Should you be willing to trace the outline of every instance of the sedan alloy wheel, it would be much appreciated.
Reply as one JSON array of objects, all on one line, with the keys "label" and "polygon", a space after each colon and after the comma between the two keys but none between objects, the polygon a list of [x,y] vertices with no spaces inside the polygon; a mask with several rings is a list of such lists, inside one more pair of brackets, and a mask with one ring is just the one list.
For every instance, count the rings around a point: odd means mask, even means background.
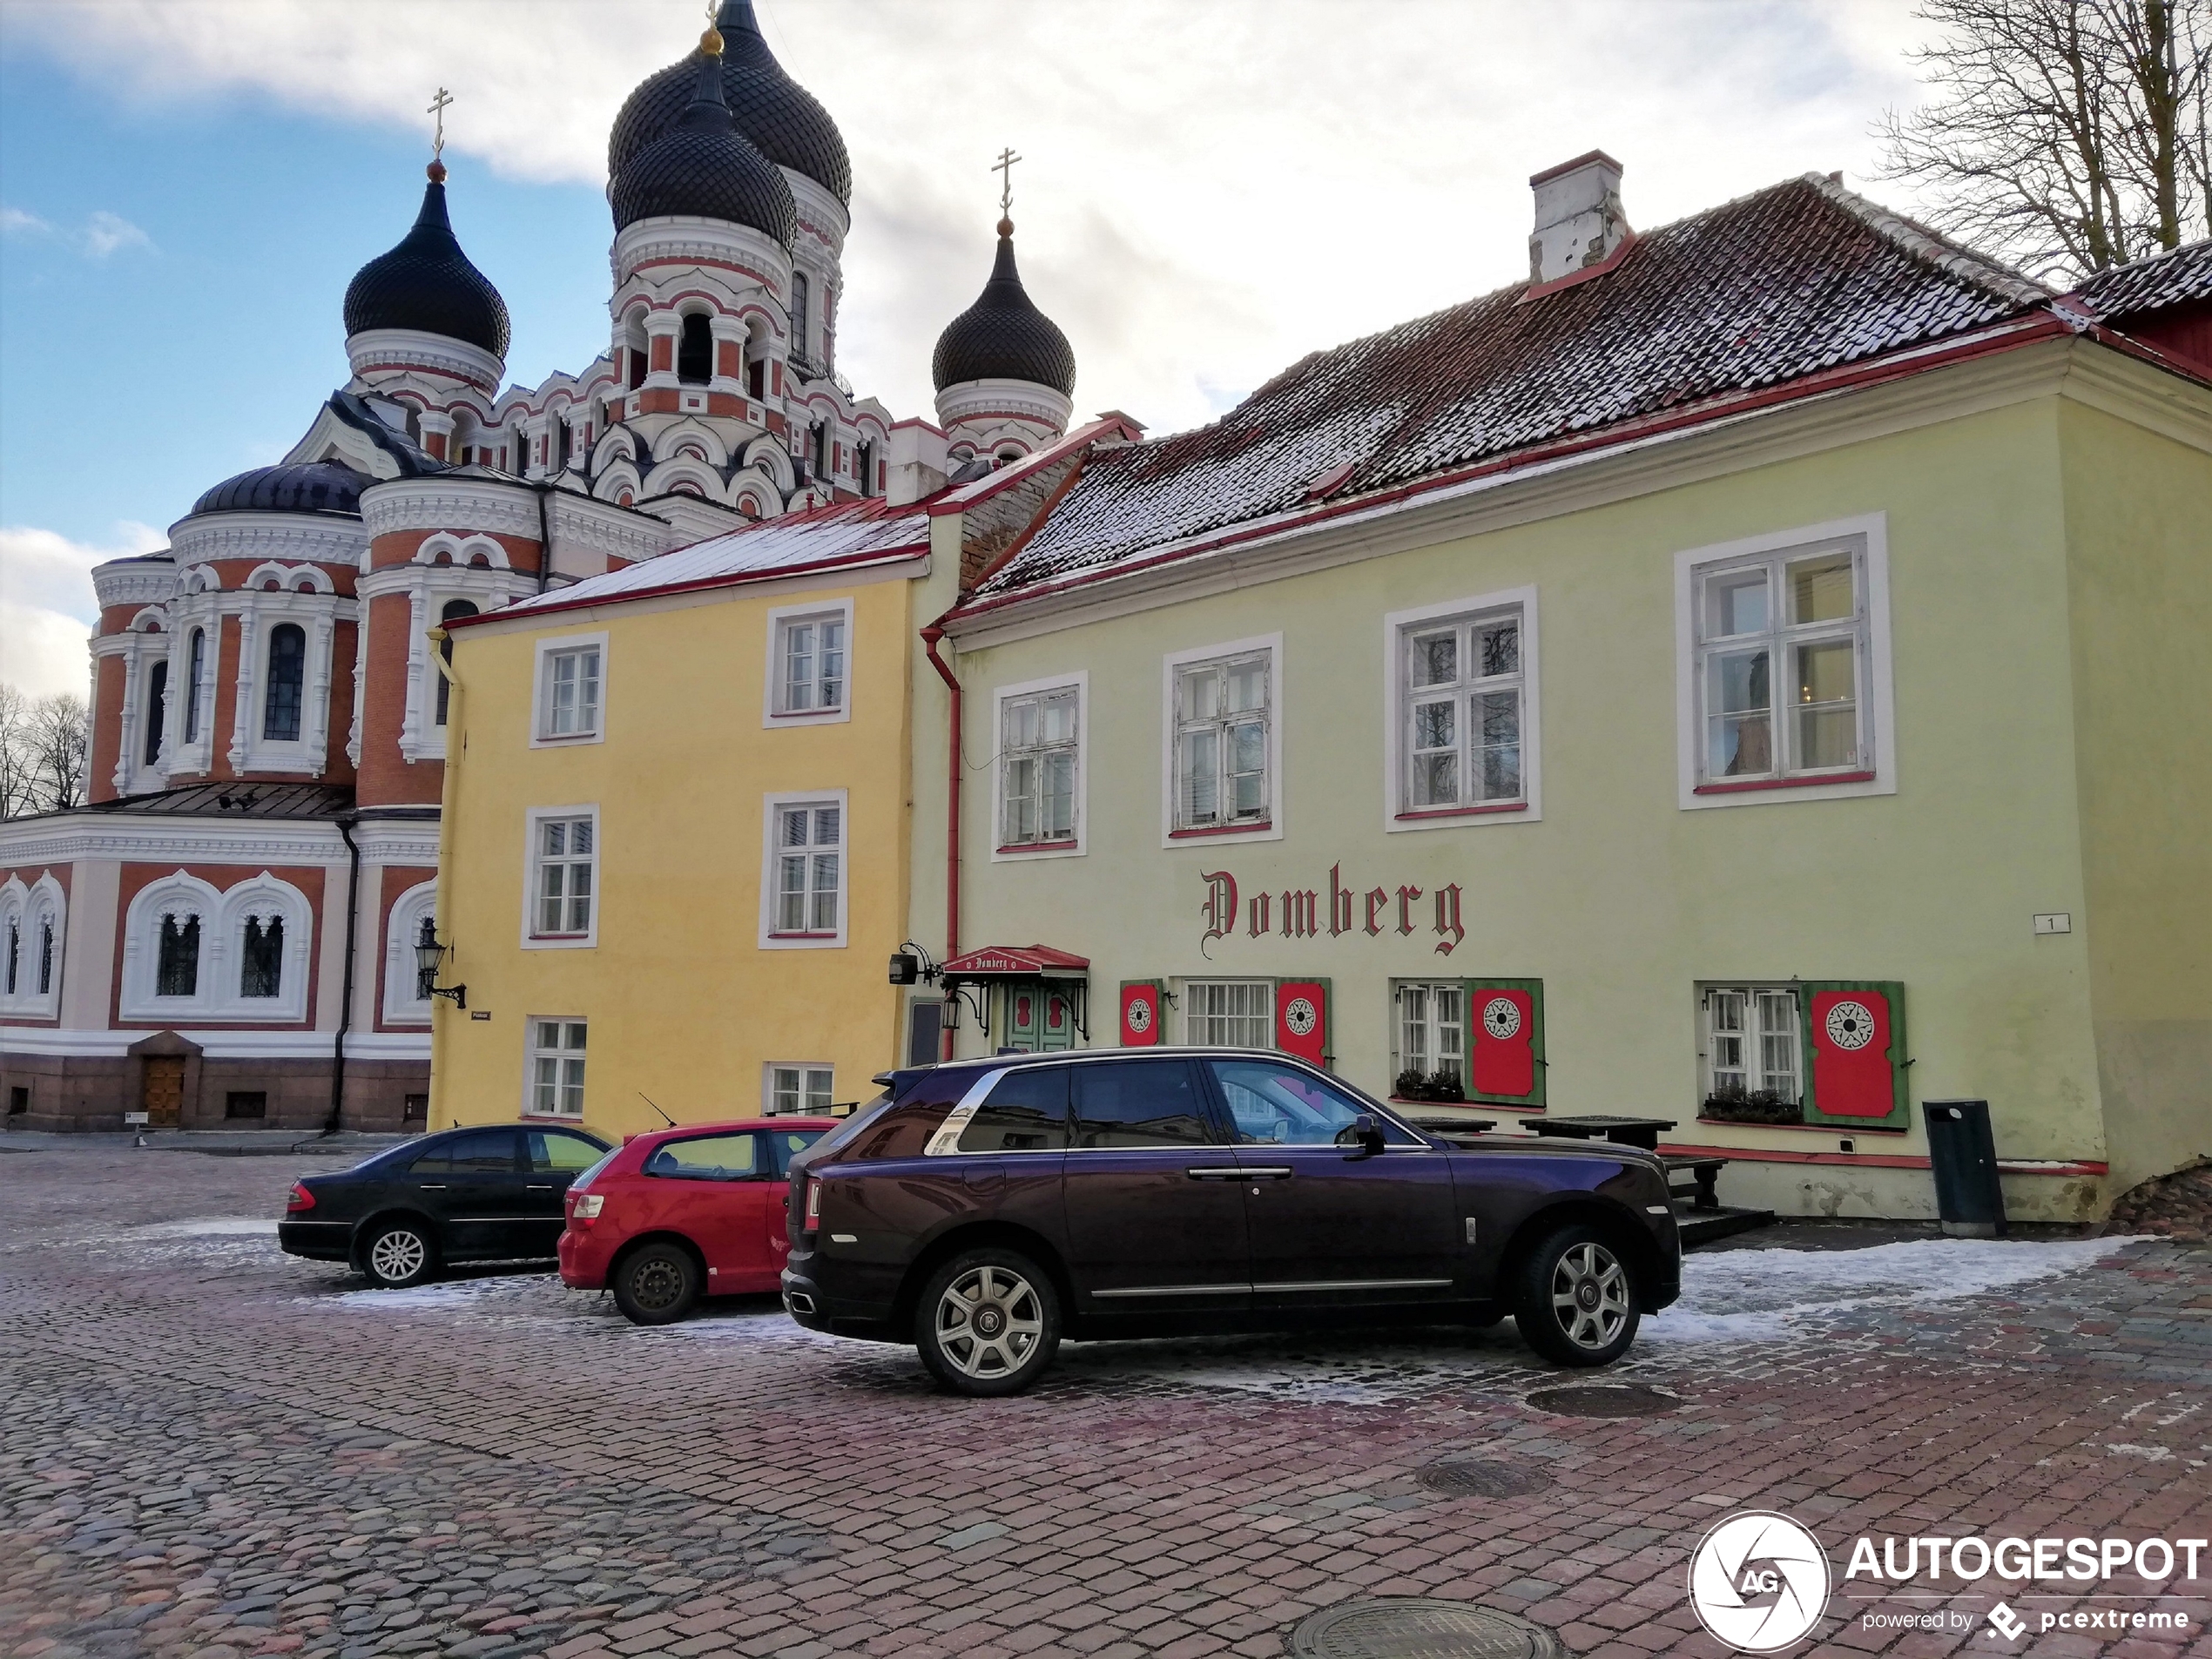
[{"label": "sedan alloy wheel", "polygon": [[370,1240],[361,1257],[368,1278],[382,1287],[397,1288],[411,1285],[428,1277],[435,1264],[435,1250],[425,1231],[416,1224],[401,1222],[386,1225]]}]

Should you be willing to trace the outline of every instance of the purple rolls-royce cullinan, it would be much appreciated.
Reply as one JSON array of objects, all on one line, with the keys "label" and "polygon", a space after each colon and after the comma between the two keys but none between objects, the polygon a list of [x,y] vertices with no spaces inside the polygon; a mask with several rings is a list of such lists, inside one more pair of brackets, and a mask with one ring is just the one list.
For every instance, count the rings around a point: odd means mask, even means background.
[{"label": "purple rolls-royce cullinan", "polygon": [[1664,1170],[1654,1155],[1621,1145],[1421,1134],[1342,1082],[1291,1056],[1244,1049],[1160,1049],[1001,1056],[885,1074],[885,1094],[792,1160],[783,1299],[793,1318],[813,1330],[914,1345],[944,1386],[976,1396],[1010,1394],[1028,1386],[1051,1361],[1060,1340],[1272,1329],[1349,1322],[1490,1323],[1510,1312],[1529,1345],[1562,1365],[1602,1366],[1628,1350],[1642,1313],[1664,1308],[1680,1293],[1680,1247]]}]

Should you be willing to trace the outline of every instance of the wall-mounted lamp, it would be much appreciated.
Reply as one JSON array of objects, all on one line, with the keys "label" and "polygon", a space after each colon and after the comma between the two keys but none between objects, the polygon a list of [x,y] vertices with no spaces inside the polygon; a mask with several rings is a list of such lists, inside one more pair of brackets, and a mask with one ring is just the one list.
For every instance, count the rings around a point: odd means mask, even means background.
[{"label": "wall-mounted lamp", "polygon": [[900,950],[888,959],[888,983],[894,986],[908,986],[918,982],[934,984],[938,981],[941,970],[924,948],[910,941],[903,942]]},{"label": "wall-mounted lamp", "polygon": [[439,988],[435,981],[442,959],[451,948],[436,938],[434,918],[425,916],[415,948],[418,964],[418,984],[421,994],[427,997],[445,997],[452,999],[458,1008],[466,1009],[466,984]]}]

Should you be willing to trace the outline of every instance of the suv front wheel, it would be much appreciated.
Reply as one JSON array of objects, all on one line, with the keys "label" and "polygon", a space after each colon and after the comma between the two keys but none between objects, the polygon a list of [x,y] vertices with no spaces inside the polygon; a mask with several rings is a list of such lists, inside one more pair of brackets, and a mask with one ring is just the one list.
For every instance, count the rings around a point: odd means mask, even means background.
[{"label": "suv front wheel", "polygon": [[1512,1289],[1512,1307],[1522,1338],[1541,1355],[1560,1364],[1585,1366],[1607,1365],[1626,1352],[1635,1338],[1640,1320],[1630,1271],[1605,1232],[1586,1224],[1562,1226],[1542,1238],[1520,1262]]},{"label": "suv front wheel", "polygon": [[963,1252],[940,1266],[924,1286],[916,1305],[915,1340],[922,1362],[941,1385],[954,1392],[978,1397],[1008,1396],[1028,1388],[1052,1360],[1060,1338],[1061,1312],[1052,1279],[1036,1263],[1017,1251],[988,1247]]}]

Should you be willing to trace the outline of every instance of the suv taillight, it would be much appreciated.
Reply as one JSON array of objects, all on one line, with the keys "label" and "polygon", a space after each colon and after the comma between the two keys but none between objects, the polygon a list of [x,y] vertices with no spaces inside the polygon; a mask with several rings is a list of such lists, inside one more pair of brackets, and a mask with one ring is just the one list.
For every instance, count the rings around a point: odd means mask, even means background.
[{"label": "suv taillight", "polygon": [[806,1187],[806,1198],[803,1222],[803,1231],[811,1233],[818,1231],[819,1224],[820,1183],[818,1179],[808,1177]]},{"label": "suv taillight", "polygon": [[313,1193],[301,1184],[294,1182],[287,1197],[287,1214],[295,1214],[310,1210],[316,1204]]},{"label": "suv taillight", "polygon": [[604,1202],[603,1194],[585,1193],[573,1197],[570,1218],[588,1224],[600,1214]]}]

